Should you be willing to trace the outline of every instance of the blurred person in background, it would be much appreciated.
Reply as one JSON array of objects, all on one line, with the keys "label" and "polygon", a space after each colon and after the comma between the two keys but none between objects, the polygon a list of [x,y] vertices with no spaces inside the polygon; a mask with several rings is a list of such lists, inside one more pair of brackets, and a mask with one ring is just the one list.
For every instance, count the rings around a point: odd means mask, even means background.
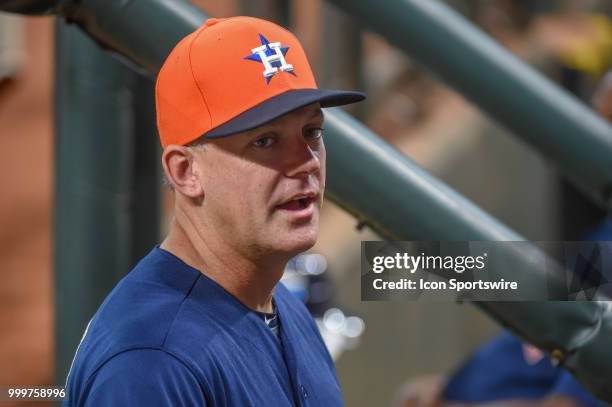
[{"label": "blurred person in background", "polygon": [[593,105],[596,111],[611,123],[612,123],[612,68],[603,78],[599,87],[595,93],[593,100]]}]

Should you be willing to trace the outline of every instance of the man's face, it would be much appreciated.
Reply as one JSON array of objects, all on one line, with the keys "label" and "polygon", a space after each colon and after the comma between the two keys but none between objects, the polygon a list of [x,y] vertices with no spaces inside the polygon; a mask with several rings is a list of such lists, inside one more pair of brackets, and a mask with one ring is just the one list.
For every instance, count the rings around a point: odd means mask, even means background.
[{"label": "man's face", "polygon": [[212,228],[217,238],[248,256],[275,253],[294,255],[313,246],[317,238],[320,207],[322,203],[325,181],[325,149],[322,137],[323,116],[318,103],[297,110],[261,127],[239,134],[209,141],[195,153],[195,159],[201,171],[200,178],[204,196],[200,215],[208,228]]}]

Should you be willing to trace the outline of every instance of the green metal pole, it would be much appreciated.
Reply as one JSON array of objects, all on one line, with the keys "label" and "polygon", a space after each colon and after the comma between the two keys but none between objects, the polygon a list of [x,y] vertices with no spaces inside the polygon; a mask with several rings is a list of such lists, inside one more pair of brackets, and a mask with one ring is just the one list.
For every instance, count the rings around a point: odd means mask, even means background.
[{"label": "green metal pole", "polygon": [[438,0],[382,0],[375,3],[367,0],[329,0],[360,20],[368,27],[381,34],[431,71],[440,79],[459,92],[485,112],[553,161],[584,189],[600,204],[612,210],[612,127],[586,106],[514,56],[458,13]]},{"label": "green metal pole", "polygon": [[495,219],[426,171],[355,119],[340,109],[326,109],[325,120],[325,142],[328,153],[326,196],[384,237],[393,240],[467,240],[520,241],[525,239]]},{"label": "green metal pole", "polygon": [[87,323],[113,286],[129,270],[132,233],[130,210],[130,194],[132,167],[132,118],[130,114],[132,97],[126,86],[135,74],[110,56],[76,26],[68,26],[58,19],[56,26],[55,107],[55,129],[56,139],[55,154],[54,253],[56,320],[56,379],[61,383],[65,378],[70,362]]},{"label": "green metal pole", "polygon": [[150,79],[140,76],[103,50],[77,27],[57,21],[56,28],[57,37],[55,81],[56,137],[55,224],[56,332],[57,359],[56,372],[58,380],[64,378],[70,361],[88,320],[114,285],[160,240],[160,151],[155,122],[154,85]]}]

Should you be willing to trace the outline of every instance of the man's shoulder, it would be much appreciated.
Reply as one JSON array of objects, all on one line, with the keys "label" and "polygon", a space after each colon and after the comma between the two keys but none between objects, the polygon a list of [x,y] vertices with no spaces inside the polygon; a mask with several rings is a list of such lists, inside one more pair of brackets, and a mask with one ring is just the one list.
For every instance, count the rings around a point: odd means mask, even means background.
[{"label": "man's shoulder", "polygon": [[165,252],[157,248],[141,260],[139,264],[116,286],[103,303],[92,320],[88,336],[103,336],[116,343],[124,342],[126,348],[148,346],[156,347],[161,345],[182,305],[199,277],[199,273],[182,266],[172,259],[167,258]]},{"label": "man's shoulder", "polygon": [[173,259],[169,258],[157,247],[148,255],[125,277],[117,285],[107,297],[89,323],[77,350],[71,370],[71,376],[78,376],[86,380],[101,366],[117,355],[132,349],[162,349],[166,338],[199,276],[197,272],[181,266]]}]

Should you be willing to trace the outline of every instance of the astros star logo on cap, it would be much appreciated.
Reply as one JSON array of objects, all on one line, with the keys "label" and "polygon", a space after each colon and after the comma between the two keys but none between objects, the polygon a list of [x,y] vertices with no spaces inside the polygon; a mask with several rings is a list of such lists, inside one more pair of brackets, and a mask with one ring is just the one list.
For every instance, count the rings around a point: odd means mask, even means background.
[{"label": "astros star logo on cap", "polygon": [[251,49],[252,55],[247,55],[244,59],[250,60],[262,63],[265,68],[263,75],[266,80],[266,84],[268,84],[274,75],[280,71],[285,71],[297,77],[292,65],[286,62],[285,57],[290,47],[286,46],[281,46],[280,42],[271,43],[261,34],[259,34],[261,46]]}]

